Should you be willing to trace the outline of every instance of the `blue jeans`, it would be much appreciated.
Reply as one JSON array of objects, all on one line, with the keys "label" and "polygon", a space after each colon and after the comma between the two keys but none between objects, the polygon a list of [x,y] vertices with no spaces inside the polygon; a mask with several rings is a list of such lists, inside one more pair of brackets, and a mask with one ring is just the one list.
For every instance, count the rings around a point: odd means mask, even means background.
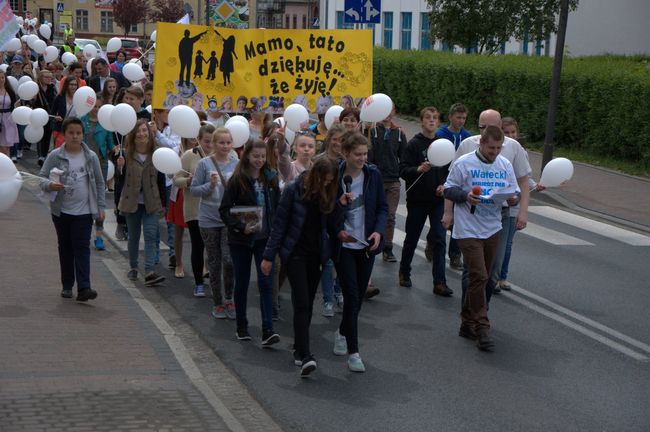
[{"label": "blue jeans", "polygon": [[338,282],[338,278],[334,278],[333,273],[334,264],[331,259],[322,267],[321,284],[321,288],[323,296],[323,302],[328,303],[326,302],[333,303],[334,299],[334,294],[341,294],[341,290],[340,286]]},{"label": "blue jeans", "polygon": [[507,280],[509,267],[509,263],[511,255],[513,240],[514,236],[516,232],[516,217],[508,217],[508,222],[503,224],[503,231],[505,235],[507,232],[507,240],[505,248],[505,253],[503,258],[503,262],[499,273],[498,274],[498,280]]},{"label": "blue jeans", "polygon": [[444,210],[444,203],[418,204],[409,205],[407,202],[407,216],[405,225],[406,237],[403,245],[402,254],[400,262],[400,273],[410,277],[411,273],[411,263],[423,228],[427,217],[429,218],[431,239],[433,255],[432,272],[434,284],[446,283],[445,265],[446,231],[443,227],[441,221]]},{"label": "blue jeans", "polygon": [[272,281],[274,269],[272,269],[268,277],[262,273],[260,268],[267,239],[260,239],[255,241],[252,247],[230,244],[230,251],[234,269],[235,281],[234,296],[235,300],[237,329],[248,328],[248,322],[246,313],[247,307],[247,298],[250,279],[251,267],[251,259],[254,257],[256,272],[257,270],[258,287],[260,295],[260,306],[263,332],[273,332],[272,315],[273,302],[272,295]]},{"label": "blue jeans", "polygon": [[339,329],[340,334],[346,337],[348,350],[350,354],[359,353],[358,344],[358,318],[363,300],[371,274],[375,259],[374,255],[368,256],[364,250],[354,250],[341,247],[340,259],[336,264],[338,274],[341,285],[344,298],[343,316]]},{"label": "blue jeans", "polygon": [[139,245],[141,228],[144,234],[145,252],[145,273],[149,273],[153,271],[155,265],[156,241],[158,231],[158,221],[160,217],[159,212],[151,213],[147,213],[144,204],[139,204],[136,212],[132,213],[123,212],[126,220],[129,235],[128,238],[128,250],[130,269],[138,269],[138,263]]},{"label": "blue jeans", "polygon": [[60,216],[51,215],[56,231],[57,235],[62,287],[67,290],[72,290],[76,279],[78,292],[84,289],[91,288],[90,281],[90,248],[89,246],[93,221],[92,215],[78,215],[78,216],[61,213]]}]

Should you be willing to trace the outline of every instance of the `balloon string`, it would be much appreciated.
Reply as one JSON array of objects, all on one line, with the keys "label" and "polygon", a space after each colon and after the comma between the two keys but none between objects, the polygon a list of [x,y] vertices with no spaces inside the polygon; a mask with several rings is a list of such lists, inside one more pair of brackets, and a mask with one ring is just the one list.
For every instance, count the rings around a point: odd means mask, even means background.
[{"label": "balloon string", "polygon": [[408,193],[408,192],[418,181],[424,174],[424,172],[423,171],[408,189],[406,189],[406,193]]},{"label": "balloon string", "polygon": [[21,171],[18,172],[23,176],[30,178],[38,178],[40,179],[41,177],[37,175],[32,174],[27,172]]}]

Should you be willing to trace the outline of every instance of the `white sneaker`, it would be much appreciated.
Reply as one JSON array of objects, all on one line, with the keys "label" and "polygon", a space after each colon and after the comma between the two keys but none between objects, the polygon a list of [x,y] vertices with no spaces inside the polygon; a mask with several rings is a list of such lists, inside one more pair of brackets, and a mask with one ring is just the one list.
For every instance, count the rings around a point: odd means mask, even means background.
[{"label": "white sneaker", "polygon": [[325,317],[333,317],[334,315],[333,305],[332,302],[326,302],[323,304],[323,308],[322,315]]},{"label": "white sneaker", "polygon": [[355,372],[361,373],[365,372],[365,366],[361,358],[360,357],[359,353],[354,353],[348,356],[348,367],[350,371]]},{"label": "white sneaker", "polygon": [[336,304],[337,312],[342,313],[343,309],[344,303],[343,295],[340,293],[339,294],[335,294]]},{"label": "white sneaker", "polygon": [[21,150],[17,150],[17,159],[22,159],[23,155],[23,151]]},{"label": "white sneaker", "polygon": [[333,354],[341,356],[347,354],[347,344],[346,337],[341,335],[338,329],[337,329],[335,333]]}]

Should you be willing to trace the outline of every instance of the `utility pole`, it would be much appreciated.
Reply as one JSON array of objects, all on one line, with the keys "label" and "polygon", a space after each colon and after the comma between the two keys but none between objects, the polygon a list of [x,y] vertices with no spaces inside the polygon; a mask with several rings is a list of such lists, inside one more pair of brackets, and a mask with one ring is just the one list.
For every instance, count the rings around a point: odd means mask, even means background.
[{"label": "utility pole", "polygon": [[544,147],[542,163],[542,170],[553,157],[554,145],[554,130],[556,122],[556,117],[559,98],[561,74],[565,41],[569,5],[567,0],[561,0],[559,24],[556,43],[554,62],[550,92]]}]

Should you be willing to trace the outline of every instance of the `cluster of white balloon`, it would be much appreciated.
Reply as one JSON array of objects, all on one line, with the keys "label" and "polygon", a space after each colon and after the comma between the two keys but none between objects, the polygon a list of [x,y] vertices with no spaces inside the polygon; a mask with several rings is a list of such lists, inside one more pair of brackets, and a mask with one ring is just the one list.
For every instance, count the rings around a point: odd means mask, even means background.
[{"label": "cluster of white balloon", "polygon": [[0,212],[6,211],[13,206],[17,198],[22,185],[22,179],[21,175],[17,170],[14,164],[9,157],[2,153],[0,153]]}]

